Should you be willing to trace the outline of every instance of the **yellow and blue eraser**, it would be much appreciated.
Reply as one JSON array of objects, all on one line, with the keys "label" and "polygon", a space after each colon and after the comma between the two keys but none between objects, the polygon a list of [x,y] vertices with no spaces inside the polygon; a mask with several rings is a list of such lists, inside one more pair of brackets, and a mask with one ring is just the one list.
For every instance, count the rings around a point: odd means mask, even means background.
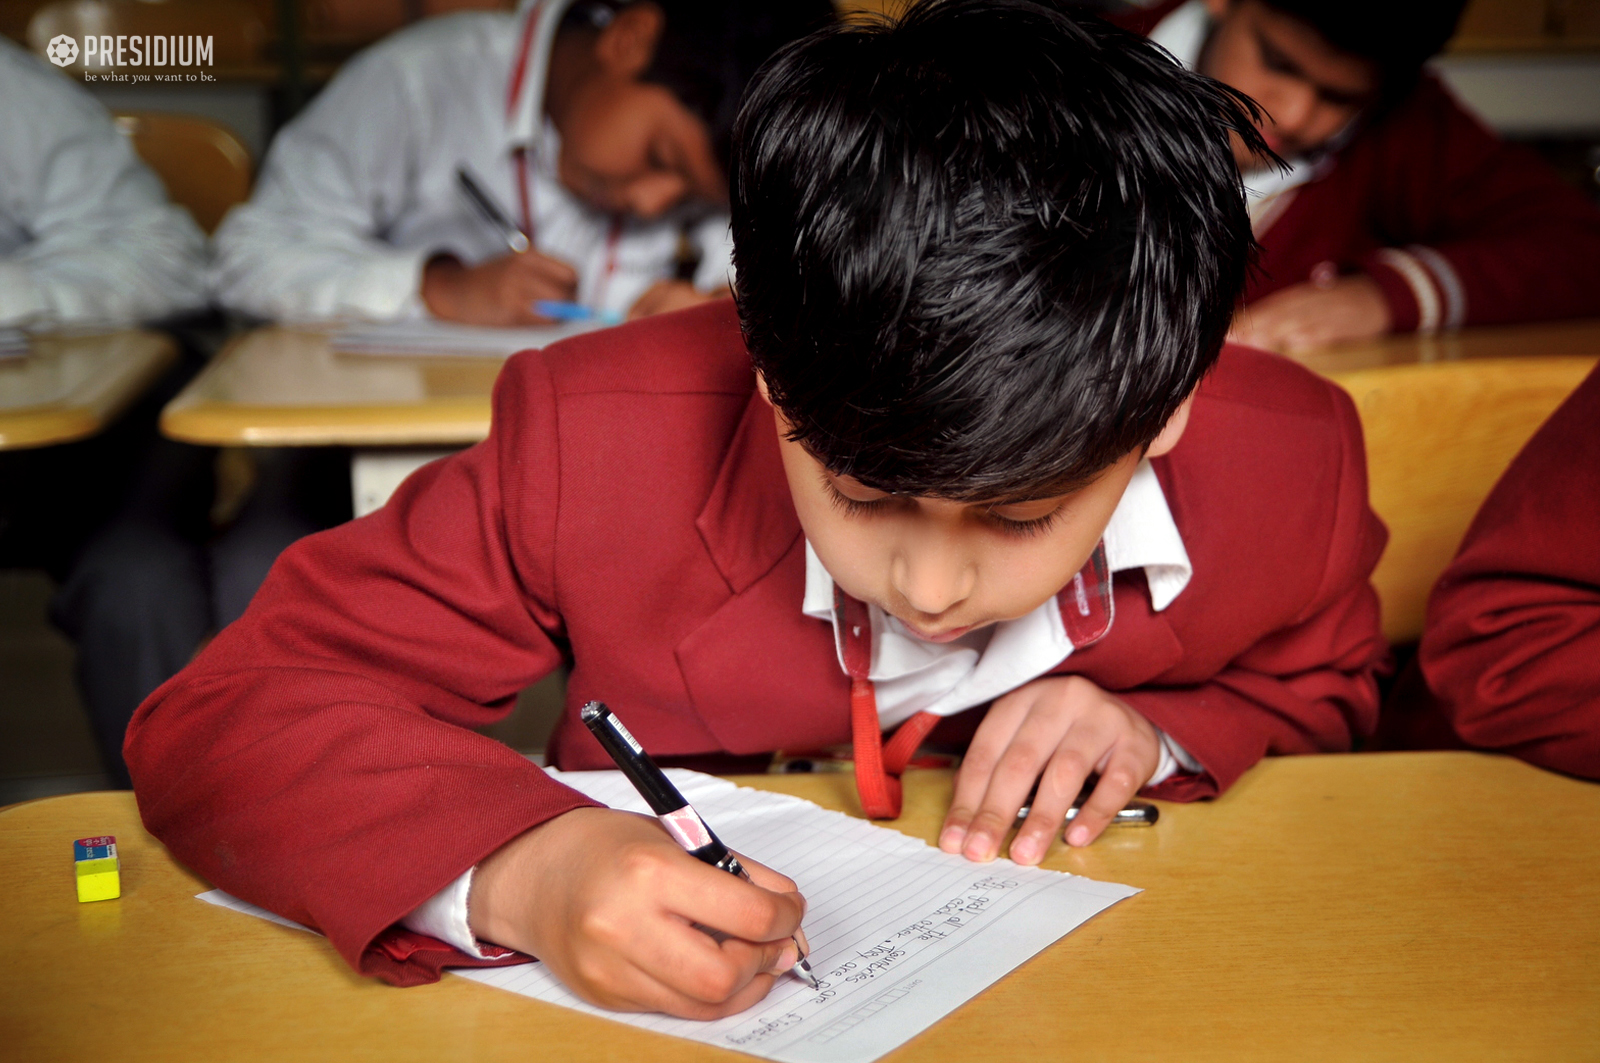
[{"label": "yellow and blue eraser", "polygon": [[120,865],[115,836],[99,836],[74,840],[74,853],[78,899],[80,903],[119,898],[120,894]]}]

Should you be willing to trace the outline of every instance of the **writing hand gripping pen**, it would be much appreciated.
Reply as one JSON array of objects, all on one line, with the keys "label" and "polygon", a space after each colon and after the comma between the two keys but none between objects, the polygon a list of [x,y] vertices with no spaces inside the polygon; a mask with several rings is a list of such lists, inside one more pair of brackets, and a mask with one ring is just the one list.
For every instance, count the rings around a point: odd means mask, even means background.
[{"label": "writing hand gripping pen", "polygon": [[[606,705],[592,700],[582,707],[579,716],[651,808],[673,839],[692,856],[714,867],[750,881],[750,876],[733,852],[725,846]],[[810,967],[805,950],[796,936],[794,940],[798,958],[791,971],[814,989],[820,987]]]}]

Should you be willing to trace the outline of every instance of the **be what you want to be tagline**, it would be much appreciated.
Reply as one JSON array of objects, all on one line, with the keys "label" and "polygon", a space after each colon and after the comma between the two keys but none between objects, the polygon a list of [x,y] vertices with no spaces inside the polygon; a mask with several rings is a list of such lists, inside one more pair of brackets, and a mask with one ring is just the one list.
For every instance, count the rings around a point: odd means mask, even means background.
[{"label": "be what you want to be tagline", "polygon": [[214,66],[214,37],[193,35],[90,35],[78,38],[63,34],[52,38],[46,50],[47,57],[59,68],[75,67],[82,71],[85,82],[215,82],[215,76],[206,69]]}]

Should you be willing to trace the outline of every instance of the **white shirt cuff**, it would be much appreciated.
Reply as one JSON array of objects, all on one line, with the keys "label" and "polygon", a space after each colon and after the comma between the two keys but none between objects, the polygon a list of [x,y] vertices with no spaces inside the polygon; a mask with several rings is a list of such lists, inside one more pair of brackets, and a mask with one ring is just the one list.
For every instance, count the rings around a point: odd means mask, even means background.
[{"label": "white shirt cuff", "polygon": [[1186,750],[1167,734],[1158,730],[1160,738],[1160,756],[1156,770],[1145,786],[1154,786],[1166,781],[1181,771],[1191,774],[1198,774],[1204,769]]},{"label": "white shirt cuff", "polygon": [[481,959],[491,958],[481,949],[470,928],[468,917],[468,900],[475,868],[471,868],[400,921],[409,930],[444,941],[470,956]]},{"label": "white shirt cuff", "polygon": [[49,316],[50,307],[28,267],[20,262],[0,259],[0,325],[11,326],[23,325]]}]

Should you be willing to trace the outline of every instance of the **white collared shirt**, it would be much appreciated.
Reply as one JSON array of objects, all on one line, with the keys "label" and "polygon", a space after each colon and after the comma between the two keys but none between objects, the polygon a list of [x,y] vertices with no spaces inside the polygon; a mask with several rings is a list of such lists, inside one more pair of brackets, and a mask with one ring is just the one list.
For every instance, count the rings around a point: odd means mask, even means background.
[{"label": "white collared shirt", "polygon": [[[471,265],[508,253],[503,236],[477,214],[458,189],[457,167],[465,167],[513,220],[521,213],[512,152],[522,142],[507,111],[507,90],[526,18],[558,19],[564,2],[521,13],[474,12],[426,20],[373,46],[346,64],[332,84],[275,139],[250,202],[232,210],[217,233],[212,285],[220,304],[260,316],[293,321],[343,319],[400,320],[427,316],[419,292],[426,259],[446,252]],[[528,145],[531,211],[536,249],[569,263],[579,274],[578,301],[624,313],[652,283],[672,275],[683,225],[702,257],[693,283],[706,292],[728,284],[732,245],[724,212],[702,217],[675,212],[654,221],[626,218],[614,246],[610,238],[612,219],[569,192],[557,179],[558,139],[547,120]],[[536,55],[528,74],[542,79],[546,64]]]},{"label": "white collared shirt", "polygon": [[169,202],[159,179],[140,161],[103,106],[80,86],[39,58],[0,37],[0,251],[0,326],[127,325],[205,306],[205,238],[187,211]]},{"label": "white collared shirt", "polygon": [[[1023,617],[991,625],[944,644],[923,641],[876,605],[868,604],[872,633],[872,658],[869,673],[874,685],[880,722],[888,730],[921,711],[945,717],[991,701],[1047,673],[1074,652],[1054,596]],[[1154,611],[1164,610],[1186,587],[1194,571],[1154,470],[1147,459],[1138,466],[1102,537],[1111,573],[1143,568]],[[807,541],[806,548],[806,587],[802,609],[806,615],[835,625],[833,580]],[[1149,784],[1161,782],[1179,770],[1199,771],[1199,764],[1163,733],[1161,759]]]}]

